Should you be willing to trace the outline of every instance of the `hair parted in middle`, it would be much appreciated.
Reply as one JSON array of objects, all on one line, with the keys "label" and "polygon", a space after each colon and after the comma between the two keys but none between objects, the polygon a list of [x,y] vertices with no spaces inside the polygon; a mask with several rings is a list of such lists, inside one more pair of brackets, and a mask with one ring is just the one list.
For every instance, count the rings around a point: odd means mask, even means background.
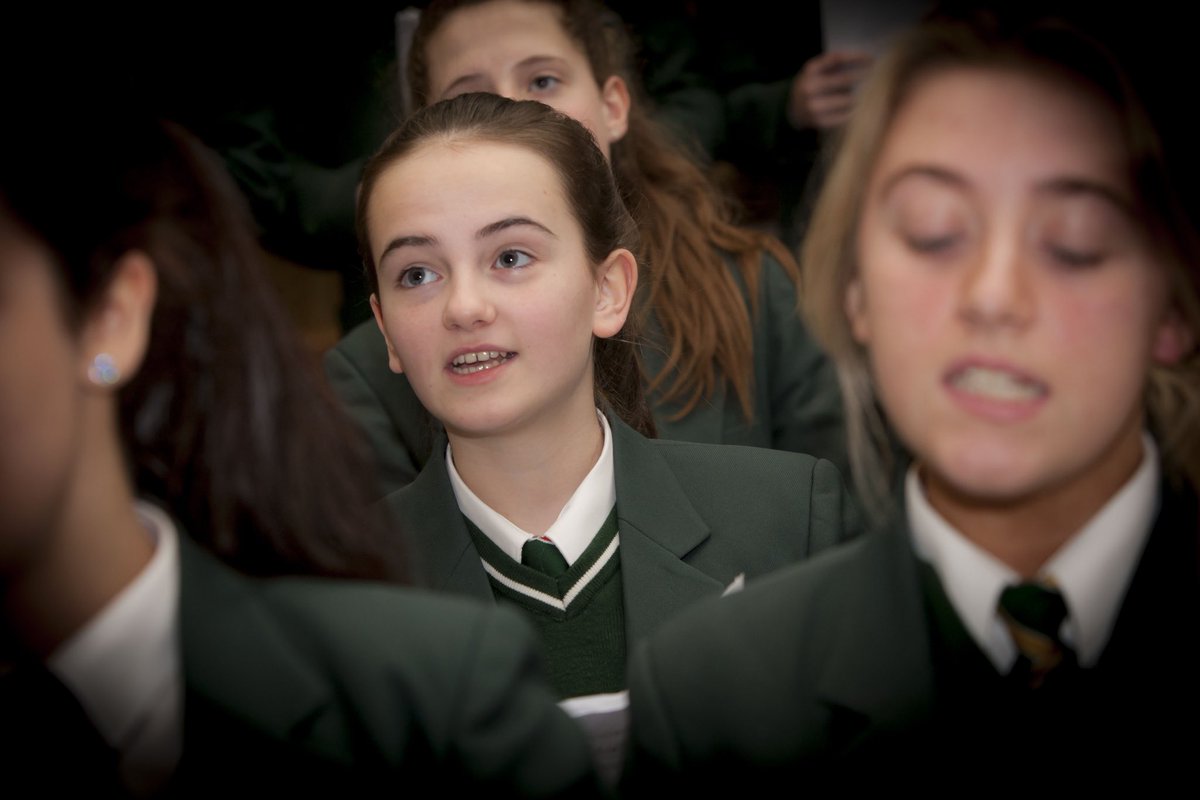
[{"label": "hair parted in middle", "polygon": [[[615,249],[626,249],[638,256],[640,234],[618,192],[608,164],[590,132],[578,122],[536,101],[515,101],[487,93],[469,93],[420,109],[392,134],[365,165],[357,201],[356,228],[370,292],[378,294],[378,276],[367,232],[367,213],[372,193],[381,175],[396,162],[417,156],[421,145],[431,142],[496,142],[524,148],[547,160],[559,177],[572,214],[582,230],[586,254],[593,267],[598,267]],[[594,379],[597,405],[611,410],[637,431],[653,438],[655,425],[644,398],[635,321],[631,317],[616,336],[593,342]]]}]

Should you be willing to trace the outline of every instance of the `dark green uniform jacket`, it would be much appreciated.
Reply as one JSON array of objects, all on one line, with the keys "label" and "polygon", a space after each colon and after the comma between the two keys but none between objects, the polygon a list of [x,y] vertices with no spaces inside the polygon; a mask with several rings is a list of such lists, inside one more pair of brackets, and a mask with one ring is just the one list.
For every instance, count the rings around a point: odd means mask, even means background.
[{"label": "dark green uniform jacket", "polygon": [[629,676],[634,748],[627,777],[630,795],[641,796],[669,783],[675,791],[730,789],[778,779],[841,788],[864,782],[893,790],[901,784],[936,791],[992,790],[1018,780],[1068,783],[1076,788],[1135,773],[1146,787],[1193,767],[1199,741],[1196,724],[1200,631],[1196,497],[1168,492],[1107,645],[1096,666],[1080,671],[1062,692],[1040,695],[1016,692],[983,656],[951,610],[932,569],[917,560],[904,522],[748,587],[744,592],[692,608],[634,653]]},{"label": "dark green uniform jacket", "polygon": [[589,795],[596,789],[587,745],[576,725],[557,706],[540,673],[530,629],[516,614],[478,604],[390,586],[311,579],[250,580],[227,569],[182,537],[180,617],[185,688],[184,755],[172,787],[180,795],[214,797],[233,791],[236,796],[416,796],[432,789],[458,797],[457,789],[484,796],[557,796],[564,792]]},{"label": "dark green uniform jacket", "polygon": [[[638,641],[680,610],[702,598],[721,594],[740,574],[748,581],[808,556],[850,536],[857,530],[857,519],[834,464],[805,455],[772,450],[646,439],[621,422],[609,417],[613,438],[620,560],[627,642]],[[435,589],[491,601],[492,589],[449,483],[443,440],[416,481],[383,500],[410,543],[415,567],[425,584]]]}]

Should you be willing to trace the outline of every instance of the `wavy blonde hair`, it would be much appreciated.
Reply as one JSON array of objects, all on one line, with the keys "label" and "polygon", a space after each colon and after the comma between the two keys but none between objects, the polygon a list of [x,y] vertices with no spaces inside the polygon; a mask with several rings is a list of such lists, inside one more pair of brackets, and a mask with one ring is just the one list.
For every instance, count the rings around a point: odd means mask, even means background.
[{"label": "wavy blonde hair", "polygon": [[[874,392],[865,348],[854,340],[845,310],[846,290],[857,273],[857,235],[868,182],[896,112],[917,83],[932,72],[963,67],[1013,68],[1087,84],[1109,101],[1121,127],[1137,204],[1136,211],[1170,274],[1173,309],[1195,335],[1200,333],[1200,239],[1165,158],[1164,138],[1156,130],[1146,104],[1113,53],[1098,40],[1061,18],[1005,20],[995,14],[977,13],[968,17],[929,19],[899,40],[875,68],[860,95],[854,116],[835,146],[829,171],[813,215],[801,256],[805,288],[804,305],[813,333],[835,361],[846,410],[849,455],[857,487],[868,509],[877,517],[889,512],[889,485],[896,463],[896,448]],[[1174,366],[1151,366],[1144,395],[1150,423],[1158,439],[1168,476],[1200,488],[1200,353],[1193,342],[1192,350]]]}]

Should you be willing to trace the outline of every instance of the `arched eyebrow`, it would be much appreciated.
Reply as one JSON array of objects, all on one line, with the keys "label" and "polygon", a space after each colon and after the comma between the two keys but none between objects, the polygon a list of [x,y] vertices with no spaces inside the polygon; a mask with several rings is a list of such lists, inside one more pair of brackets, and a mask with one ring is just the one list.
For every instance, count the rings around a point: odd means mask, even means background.
[{"label": "arched eyebrow", "polygon": [[510,228],[520,226],[531,226],[556,239],[558,238],[554,232],[540,223],[528,217],[519,216],[510,217],[488,224],[476,232],[476,239],[483,239]]},{"label": "arched eyebrow", "polygon": [[420,235],[409,235],[395,238],[387,245],[377,259],[380,263],[390,252],[407,247],[426,247],[436,245],[438,241],[436,237]]},{"label": "arched eyebrow", "polygon": [[944,184],[965,190],[969,189],[969,185],[964,177],[950,170],[932,165],[922,165],[918,164],[904,169],[888,178],[881,189],[880,196],[886,196],[899,183],[907,178],[916,176],[927,177]]},{"label": "arched eyebrow", "polygon": [[[487,225],[477,231],[474,238],[481,240],[507,229],[519,226],[530,226],[556,239],[558,238],[554,232],[540,223],[530,218],[521,216],[515,216],[502,219]],[[404,235],[391,240],[376,260],[382,262],[390,252],[408,247],[429,247],[436,246],[439,242],[438,238],[428,235]]]},{"label": "arched eyebrow", "polygon": [[1038,185],[1038,190],[1045,193],[1062,196],[1092,196],[1107,202],[1126,215],[1134,215],[1133,204],[1119,190],[1104,182],[1090,179],[1066,176],[1049,180]]},{"label": "arched eyebrow", "polygon": [[[1103,181],[1071,176],[1050,178],[1036,185],[1036,190],[1042,193],[1061,196],[1093,196],[1110,204],[1123,214],[1134,215],[1133,205],[1118,189]],[[916,165],[904,169],[890,177],[882,187],[881,195],[885,196],[899,183],[908,177],[917,176],[928,177],[940,183],[967,191],[971,189],[967,180],[962,176],[950,170],[935,165]]]},{"label": "arched eyebrow", "polygon": [[461,94],[465,94],[468,90],[479,91],[485,91],[484,87],[484,77],[481,73],[473,72],[457,78],[453,81],[438,94],[437,99],[442,100]]},{"label": "arched eyebrow", "polygon": [[527,70],[531,68],[546,67],[565,68],[568,62],[562,57],[551,55],[536,55],[525,58],[516,65],[518,69]]}]

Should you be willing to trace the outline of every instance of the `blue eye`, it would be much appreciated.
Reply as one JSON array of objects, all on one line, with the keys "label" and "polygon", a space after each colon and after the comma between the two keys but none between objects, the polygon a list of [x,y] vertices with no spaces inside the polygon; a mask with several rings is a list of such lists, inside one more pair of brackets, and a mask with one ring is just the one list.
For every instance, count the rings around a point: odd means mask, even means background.
[{"label": "blue eye", "polygon": [[534,91],[541,92],[547,91],[559,85],[562,82],[556,77],[548,75],[540,75],[533,78],[530,82],[530,89]]},{"label": "blue eye", "polygon": [[405,288],[413,288],[435,282],[441,277],[430,268],[422,266],[413,266],[402,271],[397,280],[398,285]]},{"label": "blue eye", "polygon": [[505,250],[499,255],[493,265],[500,269],[519,269],[525,267],[532,262],[532,257],[523,251],[515,250]]}]

